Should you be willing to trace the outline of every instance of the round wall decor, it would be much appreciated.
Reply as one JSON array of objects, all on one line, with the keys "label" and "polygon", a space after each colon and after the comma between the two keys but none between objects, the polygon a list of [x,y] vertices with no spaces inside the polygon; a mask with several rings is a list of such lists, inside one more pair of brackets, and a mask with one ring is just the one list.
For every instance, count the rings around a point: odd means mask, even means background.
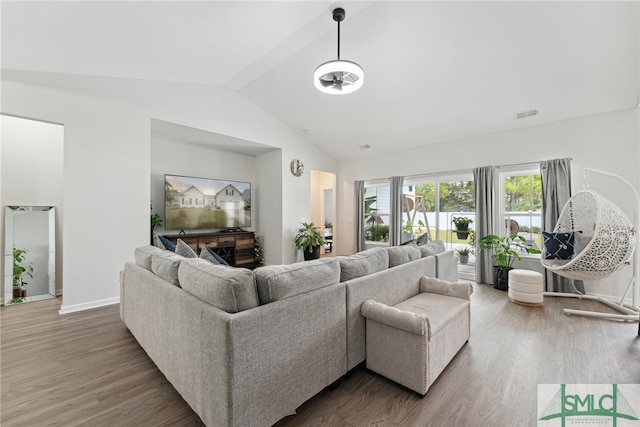
[{"label": "round wall decor", "polygon": [[299,177],[303,174],[304,170],[304,166],[302,162],[301,161],[297,159],[293,159],[290,164],[290,170],[291,172],[294,176]]}]

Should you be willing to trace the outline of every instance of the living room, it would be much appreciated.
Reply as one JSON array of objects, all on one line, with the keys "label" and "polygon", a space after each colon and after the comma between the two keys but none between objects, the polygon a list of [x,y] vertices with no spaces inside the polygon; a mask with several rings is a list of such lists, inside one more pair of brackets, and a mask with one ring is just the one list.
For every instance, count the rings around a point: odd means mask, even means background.
[{"label": "living room", "polygon": [[[335,25],[330,16],[332,5],[322,2],[305,11],[308,22],[323,29],[301,34],[283,17],[276,26],[288,28],[279,41],[259,52],[249,51],[244,65],[232,64],[241,76],[218,76],[215,84],[192,78],[186,81],[173,76],[110,69],[90,54],[91,47],[74,45],[77,50],[96,61],[94,67],[58,68],[59,62],[30,63],[14,52],[21,50],[45,57],[35,46],[52,29],[36,18],[42,5],[3,1],[2,114],[63,125],[64,135],[62,202],[52,202],[37,192],[20,202],[27,204],[62,204],[60,220],[62,259],[60,285],[62,315],[119,303],[119,275],[125,263],[133,258],[133,249],[149,242],[149,208],[161,213],[160,175],[168,173],[251,181],[256,200],[252,228],[263,239],[265,264],[289,264],[302,259],[292,240],[301,218],[311,219],[311,170],[336,174],[335,254],[355,253],[354,181],[471,170],[477,166],[527,164],[558,158],[571,158],[573,191],[583,187],[582,170],[587,166],[616,173],[640,188],[640,81],[639,2],[620,2],[605,14],[602,3],[564,5],[562,11],[537,10],[538,16],[553,16],[554,34],[539,44],[553,54],[534,57],[542,61],[525,73],[514,64],[523,60],[508,49],[509,60],[498,59],[509,35],[496,35],[493,49],[486,34],[469,31],[467,43],[480,50],[466,66],[493,82],[469,92],[458,88],[469,74],[462,74],[444,84],[437,77],[424,79],[411,72],[409,78],[427,86],[421,94],[423,109],[418,102],[403,110],[394,96],[369,114],[353,114],[364,105],[377,103],[378,96],[370,91],[394,92],[388,70],[360,59],[360,46],[372,55],[390,52],[374,49],[383,37],[356,33],[366,19],[377,17],[376,26],[383,27],[382,15],[394,9],[390,6],[359,2],[349,3],[342,42],[347,57],[360,61],[368,74],[361,92],[329,99],[313,87],[310,74],[315,66],[335,55]],[[251,146],[249,154],[219,148],[226,143],[219,139],[208,147],[154,137],[159,123],[167,123]],[[48,12],[65,23],[70,38],[84,38],[73,17],[93,18],[108,8],[103,4],[87,16],[53,4]],[[591,179],[590,186],[632,213],[634,207],[625,189],[606,180]],[[280,91],[286,92],[291,103],[326,125],[313,127],[301,118],[295,128],[281,117],[291,112],[276,101]],[[323,49],[304,53],[299,63],[274,65],[271,55],[259,60],[272,49],[306,50],[294,42]],[[420,3],[420,15],[434,26],[447,22],[442,11]],[[17,183],[2,168],[0,201],[5,205],[15,203],[6,196]],[[561,42],[563,25],[574,25],[575,38],[553,51],[554,42]],[[462,24],[471,26],[471,16],[482,6],[459,5]],[[424,122],[436,117],[427,127],[438,128],[426,136],[406,123]],[[304,162],[304,174],[293,177],[288,167],[293,158]],[[601,34],[586,24],[597,15],[607,15]],[[537,21],[524,19],[513,4],[507,13],[522,17],[521,25],[537,29]],[[441,66],[454,57],[443,45],[436,61]],[[516,120],[517,112],[538,108],[538,116]],[[19,24],[44,28],[24,38]],[[117,65],[117,54],[104,48],[105,62]],[[606,293],[620,296],[623,285],[611,284]],[[563,57],[572,55],[572,66],[559,72]],[[408,16],[389,14],[399,29]],[[427,55],[427,49],[417,43],[410,55]],[[580,21],[571,8],[588,7]],[[427,104],[431,94],[437,93],[442,104]],[[388,127],[380,137],[374,124],[387,123]],[[280,77],[292,65],[296,79]],[[584,45],[576,41],[590,31],[594,33]],[[535,35],[528,39],[527,47],[538,46]],[[437,119],[438,108],[449,112],[445,118]],[[211,73],[225,67],[215,63],[209,68]],[[264,84],[276,75],[277,86]],[[500,15],[489,9],[480,16]],[[387,138],[386,147],[374,143]]]}]

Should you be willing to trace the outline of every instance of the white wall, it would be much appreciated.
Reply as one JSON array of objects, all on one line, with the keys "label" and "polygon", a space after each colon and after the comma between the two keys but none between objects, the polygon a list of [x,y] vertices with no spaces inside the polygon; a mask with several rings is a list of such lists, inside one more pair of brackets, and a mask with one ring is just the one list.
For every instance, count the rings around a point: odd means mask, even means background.
[{"label": "white wall", "polygon": [[[601,169],[619,174],[640,189],[640,172],[638,167],[640,155],[640,108],[620,111],[478,136],[374,156],[341,161],[339,166],[338,193],[338,222],[342,225],[337,249],[339,254],[349,254],[354,252],[354,181],[359,180],[423,174],[472,169],[480,166],[518,164],[565,157],[572,157],[572,184],[575,192],[583,188],[582,170],[586,167]],[[618,183],[599,179],[594,174],[590,179],[592,188],[619,205],[631,216],[634,209],[630,192]],[[630,268],[618,274],[608,283],[587,284],[587,292],[621,296],[630,274]]]},{"label": "white wall", "polygon": [[[0,224],[4,225],[4,206],[11,205],[34,206],[56,206],[56,254],[56,293],[61,295],[63,286],[62,236],[63,200],[63,171],[64,127],[60,125],[2,115],[0,119],[1,133],[0,205]],[[2,259],[4,259],[4,244],[2,246]]]},{"label": "white wall", "polygon": [[156,119],[256,142],[282,150],[257,156],[257,186],[280,185],[266,191],[267,196],[258,196],[257,233],[264,236],[266,261],[270,263],[289,263],[295,260],[293,236],[300,217],[310,217],[309,188],[309,173],[295,179],[288,171],[288,163],[293,157],[302,160],[308,168],[336,171],[337,161],[236,92],[220,86],[180,84],[2,70],[2,112],[60,123],[65,125],[64,178],[64,286],[63,313],[111,303],[119,302],[119,273],[126,261],[132,260],[134,247],[148,243],[151,176],[150,121]]}]

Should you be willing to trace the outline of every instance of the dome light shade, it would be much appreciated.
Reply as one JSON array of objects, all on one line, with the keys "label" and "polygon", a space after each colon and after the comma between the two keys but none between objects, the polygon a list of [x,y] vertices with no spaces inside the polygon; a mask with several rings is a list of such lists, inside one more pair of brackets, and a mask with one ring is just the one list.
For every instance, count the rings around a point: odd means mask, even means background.
[{"label": "dome light shade", "polygon": [[340,59],[340,22],[344,20],[346,15],[344,9],[340,8],[333,9],[333,19],[337,24],[338,34],[337,41],[337,60],[326,62],[317,67],[314,73],[314,84],[317,89],[324,93],[338,95],[351,93],[359,89],[364,84],[364,73],[362,68],[355,62]]},{"label": "dome light shade", "polygon": [[322,64],[315,69],[314,76],[314,83],[316,88],[322,92],[329,94],[346,94],[351,93],[359,89],[364,84],[364,73],[362,68],[357,64],[351,61],[343,60],[334,60]]}]

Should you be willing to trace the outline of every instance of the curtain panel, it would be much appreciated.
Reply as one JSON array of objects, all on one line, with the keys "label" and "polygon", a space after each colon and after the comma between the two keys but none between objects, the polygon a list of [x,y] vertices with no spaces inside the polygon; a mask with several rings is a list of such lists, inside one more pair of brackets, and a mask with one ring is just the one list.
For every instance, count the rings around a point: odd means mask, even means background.
[{"label": "curtain panel", "polygon": [[[571,159],[566,158],[543,161],[540,164],[542,182],[542,229],[546,231],[553,231],[556,225],[561,212],[564,206],[571,197]],[[574,280],[560,276],[550,271],[546,271],[546,290],[551,292],[578,293],[584,293],[585,291],[583,282],[579,280]]]},{"label": "curtain panel", "polygon": [[474,169],[474,173],[476,208],[475,251],[476,259],[476,283],[482,283],[489,284],[493,283],[493,263],[489,251],[479,251],[477,243],[480,239],[488,235],[495,234],[494,227],[494,220],[496,216],[495,175],[495,166],[486,166]]},{"label": "curtain panel", "polygon": [[354,182],[355,194],[355,248],[357,253],[365,249],[365,241],[364,206],[365,180],[359,180]]},{"label": "curtain panel", "polygon": [[401,244],[402,236],[402,207],[403,185],[404,178],[400,176],[396,176],[390,178],[390,215],[389,238],[390,246],[396,246]]}]

